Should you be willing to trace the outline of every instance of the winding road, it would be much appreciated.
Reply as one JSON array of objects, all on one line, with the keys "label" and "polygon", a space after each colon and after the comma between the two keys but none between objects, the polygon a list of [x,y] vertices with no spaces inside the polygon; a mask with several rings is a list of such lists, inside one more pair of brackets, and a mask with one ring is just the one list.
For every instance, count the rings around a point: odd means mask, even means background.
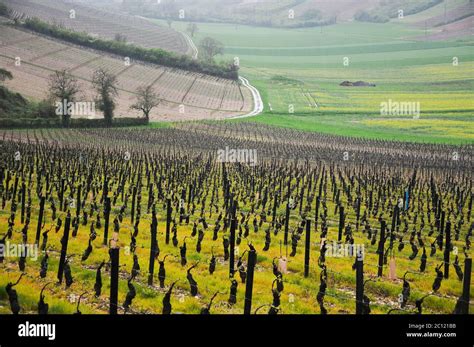
[{"label": "winding road", "polygon": [[[230,119],[245,118],[255,116],[263,112],[264,107],[262,99],[258,89],[251,85],[247,79],[243,77],[239,76],[239,79],[243,86],[250,90],[254,101],[254,107],[252,111],[246,114],[227,118]],[[182,31],[181,33],[185,38],[193,51],[193,59],[198,59],[198,50],[191,37]]]},{"label": "winding road", "polygon": [[[228,119],[232,119],[245,118],[255,116],[263,112],[264,107],[262,98],[257,88],[251,85],[249,81],[245,78],[239,75],[239,79],[243,86],[250,90],[254,101],[254,107],[252,111],[246,114],[226,118]],[[184,32],[180,32],[184,37],[193,51],[192,58],[197,60],[199,52],[191,37]],[[150,20],[148,18],[136,15],[138,17],[143,19]]]},{"label": "winding road", "polygon": [[186,33],[182,32],[181,33],[184,37],[188,43],[191,48],[193,52],[192,56],[194,60],[198,58],[198,50],[193,41]]},{"label": "winding road", "polygon": [[260,93],[259,93],[258,89],[251,85],[247,79],[243,77],[240,76],[239,79],[242,83],[243,86],[249,89],[252,94],[252,95],[254,102],[254,107],[252,111],[246,114],[233,117],[230,118],[234,119],[241,118],[245,118],[255,116],[259,114],[263,111],[264,108]]}]

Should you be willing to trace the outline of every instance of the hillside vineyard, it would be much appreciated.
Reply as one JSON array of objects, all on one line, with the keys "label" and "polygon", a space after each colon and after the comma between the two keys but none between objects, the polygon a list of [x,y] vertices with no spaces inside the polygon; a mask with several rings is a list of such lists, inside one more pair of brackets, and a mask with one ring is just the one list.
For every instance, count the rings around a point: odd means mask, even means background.
[{"label": "hillside vineyard", "polygon": [[[242,313],[251,271],[253,290],[252,309],[289,313],[386,313],[392,310],[420,311],[426,313],[449,313],[464,310],[467,303],[463,297],[463,258],[470,252],[472,232],[472,146],[428,145],[362,140],[279,129],[257,124],[217,124],[197,123],[156,130],[55,130],[1,131],[1,197],[0,232],[3,242],[39,243],[42,251],[37,260],[4,258],[1,285],[17,279],[19,271],[26,273],[16,287],[21,301],[33,300],[44,284],[54,281],[60,267],[67,265],[66,282],[48,289],[51,310],[71,310],[62,303],[85,292],[96,292],[81,299],[81,310],[88,313],[113,311],[140,313],[182,312],[197,313],[209,304],[213,313]],[[120,263],[117,307],[110,307],[108,294],[100,290],[109,280],[109,271],[114,271],[107,263],[110,239],[119,251]],[[217,148],[253,148],[258,154],[258,163],[220,163],[216,160]],[[353,291],[358,283],[353,268],[362,258],[364,278],[371,279],[364,287],[364,300],[359,302]],[[352,247],[360,250],[351,256],[340,252]],[[131,290],[135,296],[127,301]]]},{"label": "hillside vineyard", "polygon": [[[220,333],[248,345],[260,336],[271,346],[270,337],[307,337],[368,344],[398,341],[398,345],[462,345],[466,337],[471,339],[474,297],[472,273],[474,138],[474,0],[0,0],[0,347],[47,342],[68,345],[70,341],[114,345],[113,340],[155,341],[192,339],[191,347]],[[166,324],[183,331],[176,335]]]},{"label": "hillside vineyard", "polygon": [[124,34],[131,43],[148,48],[160,48],[182,54],[191,54],[192,50],[189,46],[185,38],[179,33],[166,27],[154,25],[145,19],[133,16],[100,10],[92,7],[81,5],[80,3],[49,0],[13,0],[8,2],[11,9],[28,17],[33,17],[41,19],[48,22],[56,23],[66,28],[79,32],[88,32],[94,36],[109,39],[113,39],[118,32]]},{"label": "hillside vineyard", "polygon": [[[47,97],[49,77],[56,71],[65,69],[80,81],[84,95],[83,100],[95,100],[91,83],[93,72],[100,68],[106,69],[118,78],[119,95],[117,105],[117,116],[139,116],[140,112],[130,110],[138,87],[152,85],[163,100],[159,109],[155,109],[151,116],[154,119],[173,120],[188,120],[205,118],[218,119],[244,114],[252,109],[252,97],[249,90],[235,81],[166,67],[126,60],[122,57],[113,56],[46,38],[27,32],[0,25],[0,37],[2,48],[0,63],[14,73],[15,78],[5,84],[13,89],[29,97],[40,99]],[[16,65],[17,57],[20,63]]]}]

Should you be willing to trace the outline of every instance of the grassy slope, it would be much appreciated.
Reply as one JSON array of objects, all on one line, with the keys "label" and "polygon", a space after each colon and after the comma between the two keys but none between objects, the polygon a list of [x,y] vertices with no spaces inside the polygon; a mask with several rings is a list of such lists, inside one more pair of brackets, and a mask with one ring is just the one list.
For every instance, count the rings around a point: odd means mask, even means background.
[{"label": "grassy slope", "polygon": [[[238,121],[256,121],[275,125],[336,134],[413,141],[445,143],[472,143],[474,139],[473,113],[474,65],[473,40],[465,40],[438,42],[415,42],[408,37],[423,35],[424,30],[395,23],[381,24],[352,22],[322,28],[292,29],[261,28],[226,24],[198,24],[199,30],[194,39],[198,43],[203,37],[210,36],[223,42],[226,47],[224,59],[239,57],[242,75],[248,78],[260,91],[264,99],[265,109],[263,114],[254,118]],[[421,118],[413,121],[412,116],[380,116],[380,103],[390,99],[402,102],[409,101],[420,102]],[[345,80],[361,80],[376,83],[377,88],[343,88],[338,84]],[[300,82],[296,85],[273,81],[272,77],[282,75]],[[184,31],[187,23],[175,21],[174,28]],[[349,66],[343,66],[343,57],[349,57]],[[459,66],[452,66],[453,57],[458,57]],[[289,105],[294,105],[294,114],[288,113]],[[319,107],[311,106],[315,101]]]},{"label": "grassy slope", "polygon": [[[423,21],[435,16],[442,15],[445,9],[448,11],[452,10],[460,6],[467,4],[471,0],[447,0],[447,2],[443,2],[424,11],[410,16],[406,17],[406,21],[411,23],[412,22],[419,22]],[[396,22],[399,20],[396,18],[391,21]]]}]

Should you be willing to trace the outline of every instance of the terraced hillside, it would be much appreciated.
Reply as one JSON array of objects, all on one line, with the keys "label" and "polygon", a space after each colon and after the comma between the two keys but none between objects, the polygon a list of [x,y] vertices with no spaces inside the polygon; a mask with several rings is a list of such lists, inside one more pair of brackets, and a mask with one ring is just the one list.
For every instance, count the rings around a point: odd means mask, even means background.
[{"label": "terraced hillside", "polygon": [[[94,101],[94,96],[91,84],[92,75],[96,69],[104,68],[118,77],[119,91],[117,102],[116,116],[138,117],[142,114],[129,109],[135,101],[135,91],[140,86],[152,85],[163,100],[159,107],[155,109],[151,115],[151,120],[218,119],[245,114],[252,109],[253,103],[250,91],[233,81],[205,75],[154,65],[147,65],[131,61],[129,65],[123,58],[101,54],[95,51],[38,36],[29,32],[19,30],[0,24],[0,44],[2,48],[0,55],[0,66],[12,72],[14,77],[6,86],[31,98],[40,99],[47,97],[49,76],[55,71],[66,69],[80,81],[84,95],[81,97],[85,101]],[[20,66],[15,65],[15,58],[20,58]]]},{"label": "terraced hillside", "polygon": [[182,54],[192,54],[193,52],[184,36],[172,29],[162,26],[153,25],[144,19],[114,12],[110,12],[101,10],[76,3],[66,2],[62,0],[13,0],[8,2],[9,7],[19,14],[23,14],[28,17],[35,17],[51,23],[56,23],[73,30],[80,32],[87,32],[102,38],[113,39],[116,34],[120,34],[125,35],[128,42],[148,48],[160,48]]}]

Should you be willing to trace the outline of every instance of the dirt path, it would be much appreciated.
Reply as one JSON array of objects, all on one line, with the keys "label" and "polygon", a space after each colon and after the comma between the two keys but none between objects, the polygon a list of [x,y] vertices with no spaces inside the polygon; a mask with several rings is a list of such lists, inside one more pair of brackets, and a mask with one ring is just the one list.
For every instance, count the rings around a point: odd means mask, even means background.
[{"label": "dirt path", "polygon": [[[233,117],[229,117],[230,119],[245,118],[255,116],[261,113],[264,109],[263,102],[259,93],[258,89],[251,85],[246,78],[240,76],[239,79],[244,87],[246,87],[251,92],[254,102],[254,106],[252,111],[246,114]],[[197,60],[199,52],[191,37],[182,31],[181,33],[186,39],[188,43],[194,52],[192,57]]]},{"label": "dirt path", "polygon": [[251,93],[254,101],[254,106],[252,111],[246,114],[233,117],[230,117],[231,119],[244,118],[255,116],[261,113],[264,109],[263,102],[260,95],[259,91],[253,86],[252,86],[246,78],[240,76],[239,78],[242,83],[243,86],[250,90]]}]

